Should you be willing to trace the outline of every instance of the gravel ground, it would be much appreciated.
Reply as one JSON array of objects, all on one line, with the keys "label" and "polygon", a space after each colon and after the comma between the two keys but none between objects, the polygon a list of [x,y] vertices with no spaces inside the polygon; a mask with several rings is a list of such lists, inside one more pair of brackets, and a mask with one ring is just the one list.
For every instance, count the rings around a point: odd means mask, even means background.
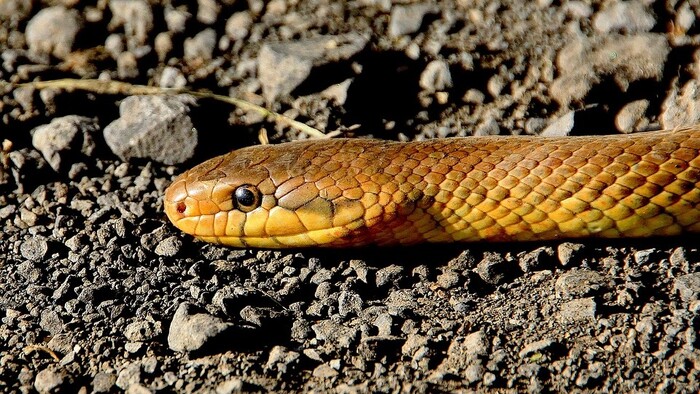
[{"label": "gravel ground", "polygon": [[328,132],[349,136],[404,140],[486,134],[535,134],[558,135],[624,133],[693,124],[699,121],[700,71],[700,5],[691,1],[568,1],[462,0],[420,3],[407,0],[306,1],[274,0],[172,2],[121,0],[95,2],[0,0],[0,81],[0,130],[0,390],[11,392],[140,392],[333,391],[339,392],[526,391],[698,392],[700,388],[700,254],[696,238],[480,245],[438,245],[399,249],[263,251],[230,249],[200,243],[176,231],[162,212],[162,192],[177,173],[211,156],[267,138],[275,142],[309,137],[251,112],[237,110],[221,102],[184,95],[135,96],[120,92],[33,88],[16,84],[39,80],[75,78],[210,91],[247,100]]}]

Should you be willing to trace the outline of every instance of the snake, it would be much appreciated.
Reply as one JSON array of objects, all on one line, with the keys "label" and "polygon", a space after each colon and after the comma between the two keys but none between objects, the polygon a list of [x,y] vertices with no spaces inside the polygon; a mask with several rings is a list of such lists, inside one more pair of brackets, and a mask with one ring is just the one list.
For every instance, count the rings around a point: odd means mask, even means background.
[{"label": "snake", "polygon": [[700,232],[700,125],[681,129],[600,136],[543,137],[539,136],[483,136],[403,142],[358,138],[310,140],[245,147],[206,161],[179,175],[165,191],[164,210],[171,222],[182,231],[203,241],[243,248],[283,248],[406,245],[428,242],[482,242],[539,241],[593,237],[606,238],[669,236]]}]

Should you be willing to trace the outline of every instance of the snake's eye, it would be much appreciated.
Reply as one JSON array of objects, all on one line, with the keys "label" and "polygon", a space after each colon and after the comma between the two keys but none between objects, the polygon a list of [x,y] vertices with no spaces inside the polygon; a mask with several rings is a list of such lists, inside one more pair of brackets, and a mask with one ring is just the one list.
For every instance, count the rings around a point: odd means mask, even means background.
[{"label": "snake's eye", "polygon": [[249,185],[242,185],[237,188],[234,192],[234,204],[237,209],[243,212],[249,212],[253,210],[259,206],[261,201],[260,194],[259,190],[255,186]]}]

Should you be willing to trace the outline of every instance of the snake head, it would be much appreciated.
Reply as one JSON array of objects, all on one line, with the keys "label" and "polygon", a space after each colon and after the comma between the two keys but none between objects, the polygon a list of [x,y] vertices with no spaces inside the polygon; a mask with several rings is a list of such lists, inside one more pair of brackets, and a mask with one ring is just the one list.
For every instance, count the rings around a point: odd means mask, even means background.
[{"label": "snake head", "polygon": [[281,248],[286,247],[339,246],[347,242],[351,234],[359,242],[353,231],[366,227],[370,220],[376,220],[384,211],[377,209],[367,210],[378,199],[376,194],[366,193],[362,186],[371,186],[371,182],[357,180],[370,177],[360,173],[368,169],[358,165],[358,152],[349,152],[345,160],[336,152],[332,161],[330,155],[338,150],[331,145],[343,145],[343,140],[321,143],[311,141],[276,145],[248,147],[209,160],[180,175],[166,190],[164,202],[165,212],[173,224],[184,232],[205,241],[239,247]]}]

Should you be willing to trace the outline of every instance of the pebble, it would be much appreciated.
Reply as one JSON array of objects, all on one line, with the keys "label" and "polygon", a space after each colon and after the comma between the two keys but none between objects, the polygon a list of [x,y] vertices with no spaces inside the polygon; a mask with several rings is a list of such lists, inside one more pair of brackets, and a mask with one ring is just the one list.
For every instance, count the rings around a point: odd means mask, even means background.
[{"label": "pebble", "polygon": [[329,365],[324,363],[318,366],[313,370],[312,374],[314,377],[321,378],[331,378],[336,376],[340,373]]},{"label": "pebble", "polygon": [[684,275],[675,279],[674,284],[674,291],[677,291],[683,301],[688,303],[700,299],[700,272]]},{"label": "pebble", "polygon": [[348,59],[365,48],[368,40],[360,34],[350,33],[345,35],[331,36],[321,36],[292,42],[270,43],[263,45],[258,56],[258,77],[262,87],[264,99],[269,102],[273,102],[279,97],[288,95],[303,82],[308,78],[313,67]]},{"label": "pebble", "polygon": [[427,64],[420,76],[419,81],[419,85],[425,92],[432,93],[445,90],[453,86],[452,78],[448,64],[443,60],[433,60]]},{"label": "pebble", "polygon": [[555,252],[552,247],[544,246],[546,247],[540,247],[532,251],[525,253],[519,257],[518,264],[523,272],[531,272],[539,269],[543,269],[547,266],[553,265]]},{"label": "pebble", "polygon": [[120,117],[104,128],[104,138],[113,153],[123,160],[127,161],[132,158],[147,158],[170,165],[183,163],[192,157],[198,140],[198,135],[188,114],[188,105],[192,104],[192,99],[187,96],[130,96],[122,101],[120,107]]},{"label": "pebble", "polygon": [[78,159],[92,156],[95,149],[94,135],[99,131],[99,125],[95,119],[73,115],[53,119],[49,124],[39,126],[32,130],[32,145],[40,152],[51,168],[58,172],[66,172]]},{"label": "pebble", "polygon": [[210,25],[214,24],[217,20],[221,8],[219,4],[216,0],[197,0],[198,7],[197,8],[197,14],[196,19],[200,22],[206,25]]},{"label": "pebble", "polygon": [[565,242],[558,245],[557,250],[557,257],[559,261],[562,266],[566,266],[571,265],[580,261],[585,253],[585,249],[583,244],[574,243],[570,242]]},{"label": "pebble", "polygon": [[121,53],[117,56],[117,74],[120,79],[132,79],[138,77],[140,72],[138,66],[138,62],[133,52],[126,51]]},{"label": "pebble", "polygon": [[432,12],[433,8],[430,4],[420,4],[404,5],[397,5],[392,8],[389,21],[388,32],[391,37],[398,37],[403,35],[412,34],[419,30],[423,22],[425,15]]},{"label": "pebble", "polygon": [[59,392],[62,386],[72,383],[72,380],[66,371],[63,370],[54,366],[49,366],[49,367],[38,372],[34,382],[34,387],[37,392],[41,394],[48,393]]},{"label": "pebble", "polygon": [[116,386],[124,390],[131,389],[131,387],[140,383],[141,379],[141,366],[139,362],[131,362],[119,371],[118,375],[115,382]]},{"label": "pebble", "polygon": [[44,309],[41,313],[39,324],[40,328],[52,335],[56,335],[64,331],[64,325],[62,320],[59,314],[55,311],[48,309]]},{"label": "pebble", "polygon": [[123,27],[128,49],[131,50],[135,49],[146,44],[151,30],[153,29],[153,21],[154,19],[152,10],[148,3],[144,0],[113,0],[108,2],[112,17],[109,25],[112,30],[118,27]]},{"label": "pebble", "polygon": [[155,247],[154,251],[157,255],[167,257],[171,257],[175,256],[179,252],[182,247],[182,241],[176,236],[170,236],[159,242]]},{"label": "pebble", "polygon": [[483,258],[477,265],[474,271],[486,282],[493,285],[496,285],[500,283],[506,278],[506,274],[509,270],[509,266],[510,264],[501,254],[492,252],[485,253]]},{"label": "pebble", "polygon": [[173,350],[179,352],[190,352],[198,350],[209,344],[217,336],[231,327],[233,325],[213,316],[205,313],[197,313],[193,312],[193,307],[187,303],[181,303],[175,313],[172,319],[168,335],[168,346]]},{"label": "pebble", "polygon": [[34,236],[26,239],[20,246],[20,253],[25,259],[33,261],[38,261],[42,260],[48,251],[48,242],[44,237],[40,236]]},{"label": "pebble", "polygon": [[615,75],[614,81],[622,91],[626,91],[631,83],[640,80],[662,80],[666,58],[670,50],[669,42],[663,34],[642,33],[628,36],[611,35],[604,37],[574,39],[560,51],[557,57],[557,68],[563,72],[551,85],[550,94],[564,108],[574,101],[583,100],[592,88],[608,75]]},{"label": "pebble", "polygon": [[469,385],[475,384],[476,383],[482,381],[483,378],[486,371],[484,367],[480,364],[471,364],[464,370],[463,374],[464,378]]},{"label": "pebble", "polygon": [[685,127],[700,122],[700,87],[697,80],[691,79],[680,90],[675,85],[671,87],[671,91],[667,96],[662,105],[662,109],[660,120],[662,128],[667,129],[672,129]]},{"label": "pebble", "polygon": [[343,348],[348,348],[356,340],[358,332],[356,328],[351,327],[341,324],[339,324],[331,320],[322,320],[312,325],[311,329],[314,331],[317,339],[332,343]]},{"label": "pebble", "polygon": [[577,270],[563,273],[557,280],[555,286],[555,290],[558,296],[564,298],[578,298],[590,295],[599,291],[605,284],[604,277],[595,271],[587,270]]},{"label": "pebble", "polygon": [[66,333],[52,333],[52,336],[47,345],[48,348],[56,352],[56,353],[66,355],[73,351],[74,345],[72,336]]},{"label": "pebble", "polygon": [[191,18],[191,14],[182,8],[173,8],[170,4],[164,8],[164,17],[167,28],[169,32],[174,33],[179,33],[185,30],[187,21]]},{"label": "pebble", "polygon": [[100,371],[94,377],[92,381],[92,388],[93,392],[98,393],[105,393],[112,392],[117,378],[114,374],[106,372]]},{"label": "pebble", "polygon": [[607,3],[608,6],[604,8],[593,17],[593,27],[598,31],[603,33],[618,32],[629,34],[650,31],[656,25],[656,18],[647,4],[635,1],[627,2],[620,1],[620,2]]},{"label": "pebble", "polygon": [[251,27],[253,23],[252,17],[250,13],[246,11],[240,11],[242,12],[237,12],[231,15],[227,21],[225,27],[225,33],[231,40],[236,41],[242,40],[248,36]]},{"label": "pebble", "polygon": [[575,122],[575,111],[569,111],[555,120],[544,129],[541,133],[542,136],[551,137],[561,137],[568,136],[573,129]]},{"label": "pebble", "polygon": [[151,340],[162,334],[161,322],[144,319],[139,319],[127,325],[123,335],[130,341],[135,342],[142,342]]},{"label": "pebble", "polygon": [[213,57],[214,50],[216,46],[217,39],[215,30],[211,28],[207,28],[195,35],[194,37],[185,39],[184,46],[184,58],[188,61],[198,61],[203,62],[210,61]]},{"label": "pebble", "polygon": [[273,347],[270,351],[265,367],[268,370],[273,370],[278,372],[278,374],[283,374],[291,370],[292,366],[298,363],[301,356],[301,354],[295,351],[292,351],[283,346],[279,345]]},{"label": "pebble", "polygon": [[578,322],[587,320],[591,321],[595,320],[597,305],[595,301],[592,297],[587,298],[575,299],[567,302],[562,305],[559,316],[562,322]]},{"label": "pebble", "polygon": [[497,121],[493,118],[489,118],[478,125],[474,133],[475,136],[488,136],[499,135],[501,131]]},{"label": "pebble", "polygon": [[615,117],[615,125],[618,131],[625,133],[629,133],[634,131],[643,130],[648,126],[648,121],[644,116],[650,104],[650,101],[646,99],[639,99],[631,102],[622,107]]},{"label": "pebble", "polygon": [[445,289],[449,289],[454,287],[459,284],[460,277],[458,273],[454,271],[449,269],[445,269],[442,274],[438,275],[436,282],[441,288]]},{"label": "pebble", "polygon": [[0,2],[0,19],[2,19],[10,21],[11,25],[16,25],[18,22],[23,20],[31,14],[32,8],[32,0],[4,0]]},{"label": "pebble", "polygon": [[61,6],[55,6],[42,9],[28,22],[25,32],[28,47],[30,51],[40,56],[45,56],[52,55],[57,58],[61,59],[65,59],[70,53],[74,44],[77,33],[79,32],[81,23],[78,12],[74,10],[69,10]]},{"label": "pebble", "polygon": [[375,279],[375,283],[377,287],[382,287],[394,283],[404,276],[403,275],[405,269],[403,266],[392,264],[392,265],[379,269],[376,273]]},{"label": "pebble", "polygon": [[537,353],[541,353],[550,350],[556,343],[554,340],[546,338],[548,339],[543,339],[538,341],[532,342],[524,346],[519,353],[519,358],[526,358],[531,356]]},{"label": "pebble", "polygon": [[359,314],[362,310],[363,305],[363,301],[359,294],[353,291],[341,291],[338,298],[338,312],[342,317],[346,317],[351,314],[355,315]]},{"label": "pebble", "polygon": [[233,377],[235,378],[229,378],[225,381],[218,384],[215,390],[216,394],[229,394],[243,392],[244,390],[244,382],[242,379]]},{"label": "pebble", "polygon": [[[171,35],[169,32],[162,32],[155,36],[154,43],[154,49],[158,57],[159,61],[163,62],[168,56],[171,52],[173,48],[173,43]],[[168,86],[162,86],[162,78],[161,76],[161,87],[170,87]],[[164,68],[171,68],[173,67],[167,66]]]}]

